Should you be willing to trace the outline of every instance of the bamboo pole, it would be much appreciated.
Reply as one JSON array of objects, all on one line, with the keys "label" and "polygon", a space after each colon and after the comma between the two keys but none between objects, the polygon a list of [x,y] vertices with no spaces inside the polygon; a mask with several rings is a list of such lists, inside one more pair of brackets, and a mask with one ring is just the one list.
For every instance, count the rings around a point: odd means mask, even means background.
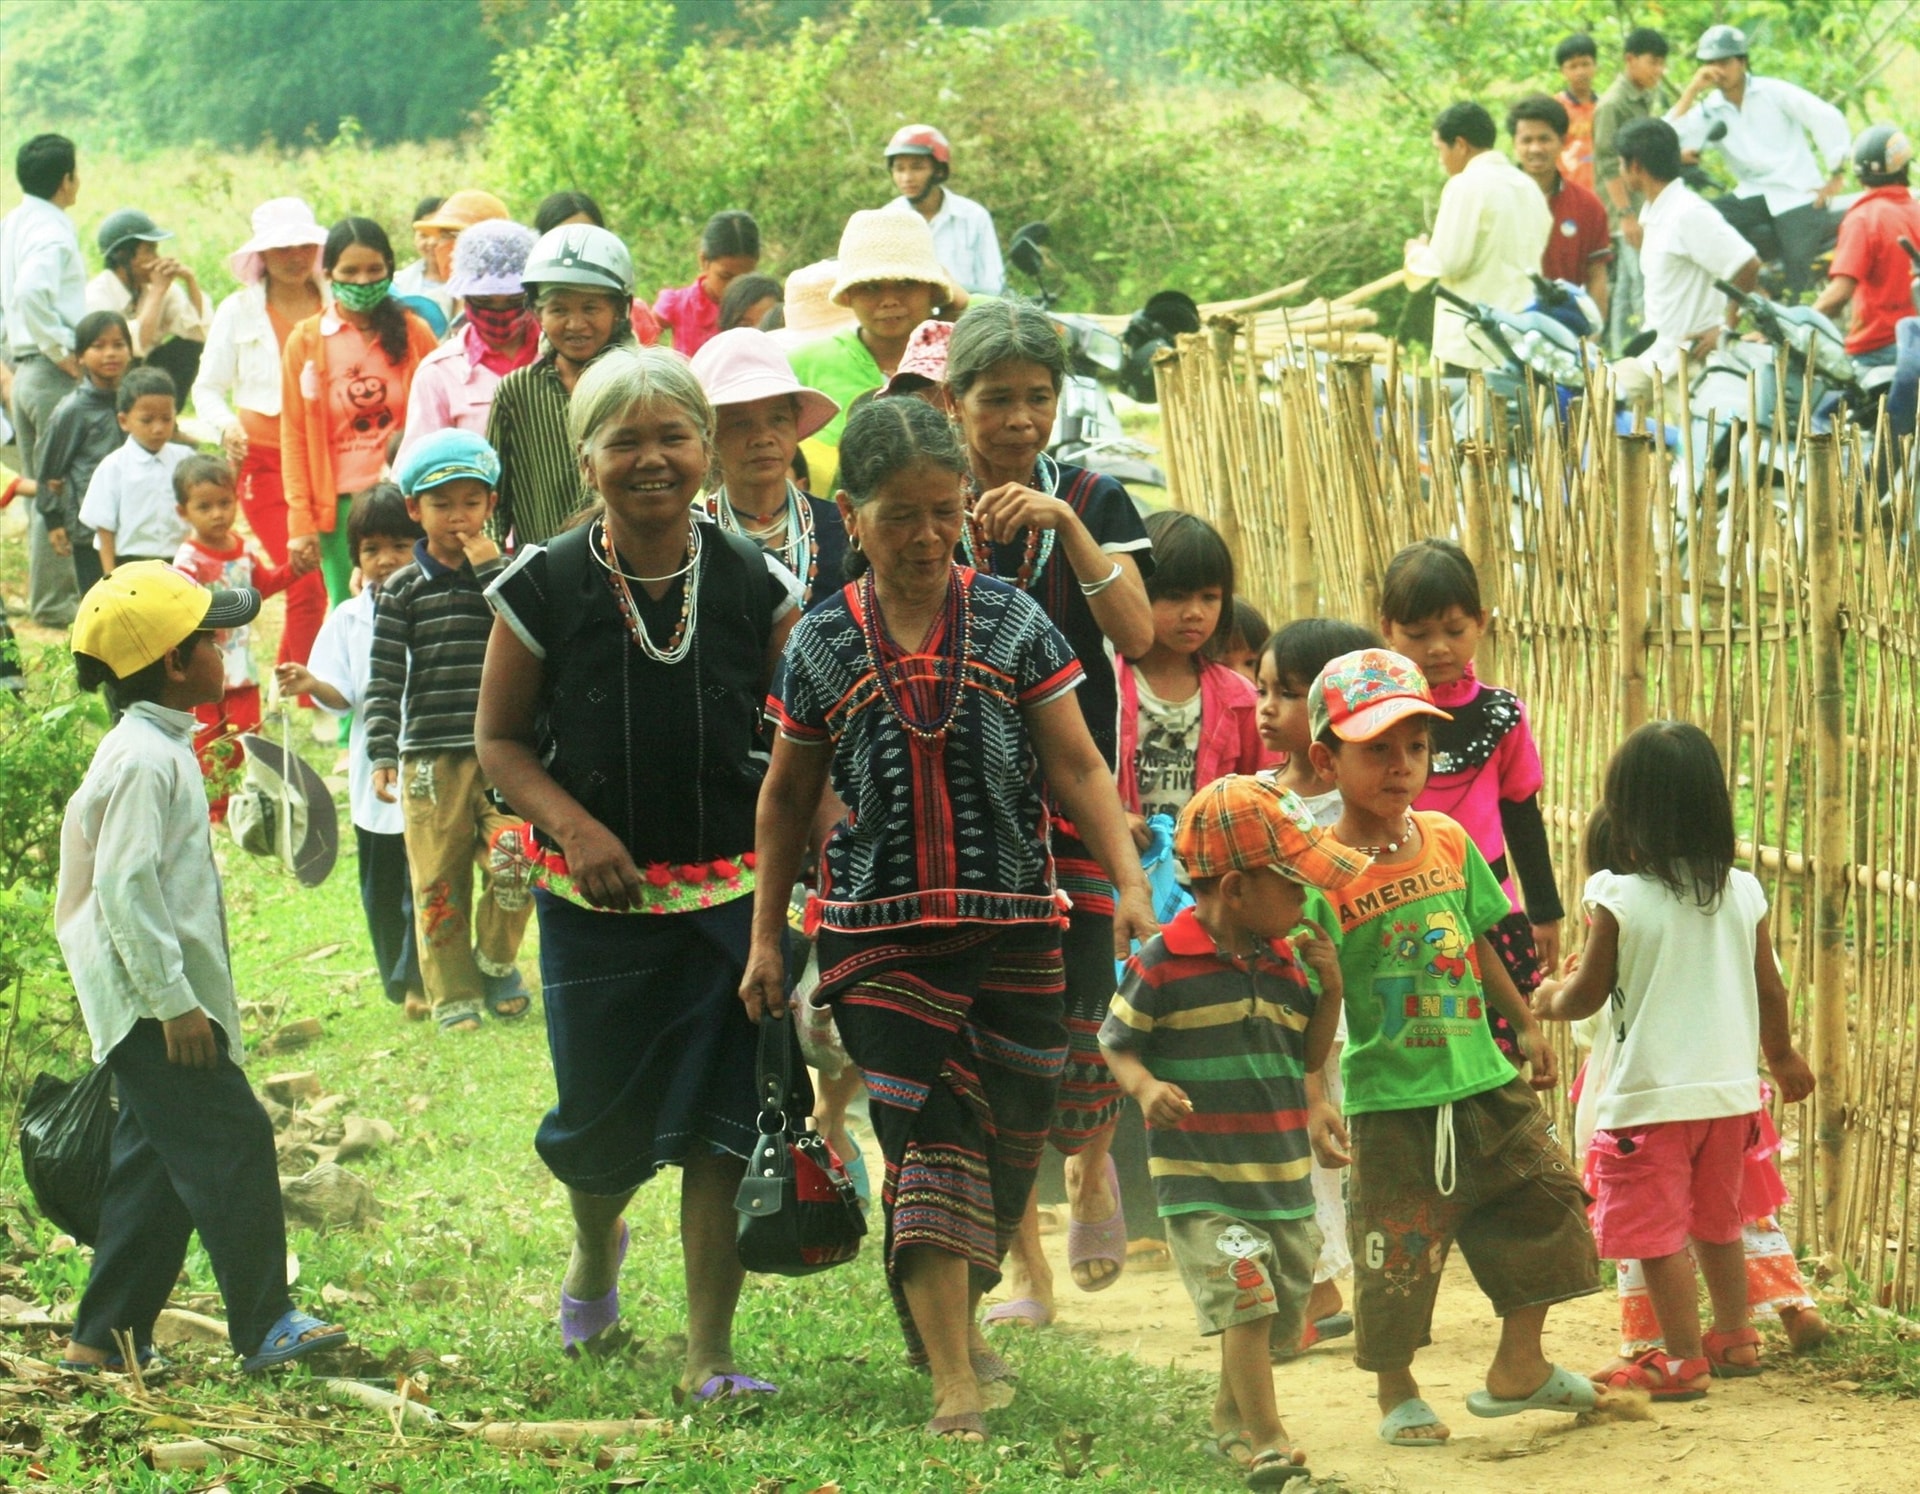
[{"label": "bamboo pole", "polygon": [[1618,671],[1619,705],[1623,736],[1648,720],[1647,630],[1648,610],[1646,575],[1650,547],[1648,487],[1652,463],[1652,437],[1638,432],[1616,437],[1615,506],[1617,529]]},{"label": "bamboo pole", "polygon": [[1810,435],[1802,444],[1809,472],[1810,631],[1813,662],[1813,768],[1815,806],[1812,827],[1815,901],[1813,1051],[1817,1084],[1816,1137],[1819,1149],[1819,1240],[1833,1249],[1845,1182],[1848,1057],[1847,1006],[1847,915],[1850,840],[1846,800],[1843,657],[1845,620],[1840,603],[1841,554],[1832,437]]}]

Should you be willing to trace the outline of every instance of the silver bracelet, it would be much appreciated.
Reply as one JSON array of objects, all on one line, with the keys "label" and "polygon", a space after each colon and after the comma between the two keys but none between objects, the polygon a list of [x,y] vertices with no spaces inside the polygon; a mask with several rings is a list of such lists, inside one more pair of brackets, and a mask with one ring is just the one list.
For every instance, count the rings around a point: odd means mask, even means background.
[{"label": "silver bracelet", "polygon": [[1110,572],[1100,580],[1093,582],[1080,582],[1079,587],[1083,596],[1090,599],[1102,593],[1120,579],[1123,573],[1122,563],[1116,559]]}]

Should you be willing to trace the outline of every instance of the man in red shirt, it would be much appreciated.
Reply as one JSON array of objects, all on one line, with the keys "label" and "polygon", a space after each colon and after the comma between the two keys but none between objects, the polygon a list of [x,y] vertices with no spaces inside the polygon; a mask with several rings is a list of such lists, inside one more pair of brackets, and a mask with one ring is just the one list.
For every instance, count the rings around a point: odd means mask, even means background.
[{"label": "man in red shirt", "polygon": [[1543,275],[1584,287],[1597,305],[1604,326],[1609,300],[1609,266],[1614,254],[1606,211],[1594,193],[1562,174],[1561,161],[1568,124],[1568,113],[1558,99],[1542,93],[1524,98],[1511,108],[1507,117],[1516,163],[1540,188],[1547,199],[1553,222],[1541,266]]},{"label": "man in red shirt", "polygon": [[1854,168],[1865,191],[1842,221],[1827,283],[1814,308],[1830,316],[1851,303],[1850,328],[1845,345],[1850,355],[1872,365],[1894,363],[1897,322],[1916,315],[1912,289],[1913,265],[1897,241],[1902,237],[1920,246],[1920,202],[1916,202],[1909,187],[1909,167],[1914,152],[1908,136],[1890,124],[1871,126],[1856,139],[1852,151]]}]

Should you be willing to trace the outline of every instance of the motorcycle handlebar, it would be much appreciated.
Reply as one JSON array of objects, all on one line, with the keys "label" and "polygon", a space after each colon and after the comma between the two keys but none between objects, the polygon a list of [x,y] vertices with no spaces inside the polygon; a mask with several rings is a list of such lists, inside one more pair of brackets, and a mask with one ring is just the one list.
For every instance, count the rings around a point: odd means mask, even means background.
[{"label": "motorcycle handlebar", "polygon": [[1896,241],[1915,265],[1916,270],[1920,270],[1920,248],[1916,248],[1915,242],[1904,236],[1900,236]]},{"label": "motorcycle handlebar", "polygon": [[1436,297],[1464,312],[1471,314],[1476,311],[1475,304],[1454,292],[1436,284],[1434,288]]}]

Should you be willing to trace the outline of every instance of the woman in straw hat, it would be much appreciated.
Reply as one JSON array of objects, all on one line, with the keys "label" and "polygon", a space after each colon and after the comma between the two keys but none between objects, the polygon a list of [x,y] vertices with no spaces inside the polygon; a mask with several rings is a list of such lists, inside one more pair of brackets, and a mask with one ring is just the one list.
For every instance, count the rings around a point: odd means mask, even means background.
[{"label": "woman in straw hat", "polygon": [[492,194],[472,188],[457,191],[412,223],[412,231],[422,257],[399,271],[394,278],[393,295],[407,301],[425,301],[441,312],[441,330],[452,317],[455,294],[450,285],[454,249],[462,232],[478,223],[510,217],[504,202]]},{"label": "woman in straw hat", "polygon": [[[239,501],[249,525],[277,567],[288,560],[288,513],[281,468],[282,351],[292,328],[323,309],[321,251],[328,235],[304,200],[288,196],[263,203],[252,212],[252,236],[228,257],[229,267],[241,286],[217,305],[192,393],[196,413],[216,434],[235,469]],[[299,577],[287,588],[285,620],[277,662],[305,663],[328,606],[323,578],[316,572]]]},{"label": "woman in straw hat", "polygon": [[[829,294],[833,303],[853,311],[856,325],[832,337],[800,346],[791,353],[794,370],[802,382],[825,392],[844,412],[858,395],[881,388],[896,370],[915,328],[941,309],[950,318],[966,306],[966,295],[936,258],[931,230],[916,214],[873,210],[853,213],[843,232],[837,256],[841,271]],[[844,413],[821,430],[807,455],[821,492],[832,491]]]}]

